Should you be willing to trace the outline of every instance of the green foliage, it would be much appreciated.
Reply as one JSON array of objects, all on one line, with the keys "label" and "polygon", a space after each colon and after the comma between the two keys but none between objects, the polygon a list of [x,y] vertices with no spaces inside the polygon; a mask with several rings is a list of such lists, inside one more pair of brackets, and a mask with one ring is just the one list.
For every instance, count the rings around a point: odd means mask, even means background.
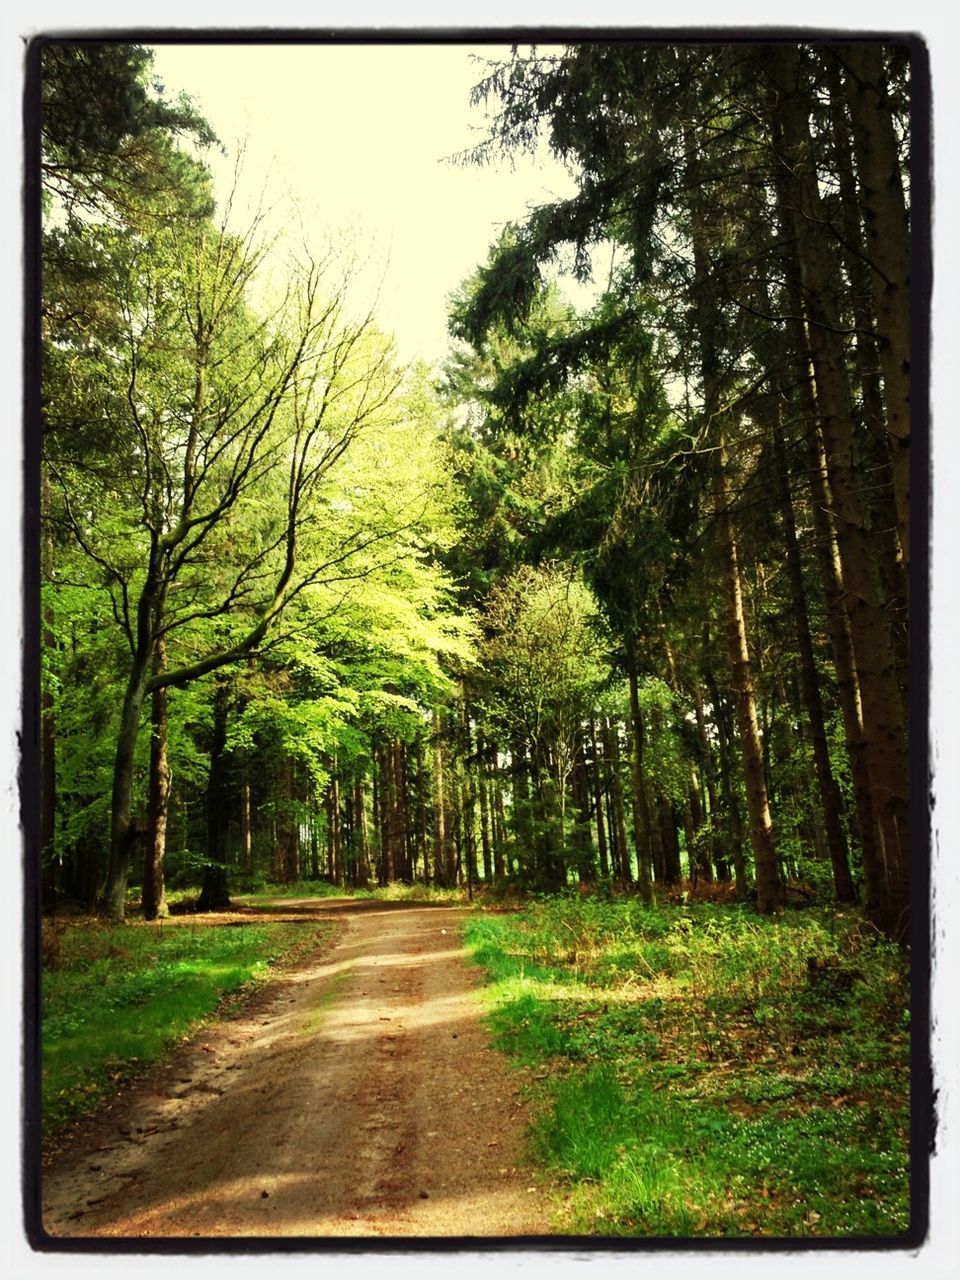
[{"label": "green foliage", "polygon": [[566,1180],[569,1190],[561,1222],[572,1232],[643,1236],[810,1236],[897,1235],[908,1228],[908,1088],[907,984],[904,957],[851,912],[795,912],[772,924],[739,907],[643,908],[637,901],[574,897],[544,898],[519,913],[471,919],[466,938],[491,981],[491,1023],[501,1047],[548,1072],[533,1140],[535,1152]]}]

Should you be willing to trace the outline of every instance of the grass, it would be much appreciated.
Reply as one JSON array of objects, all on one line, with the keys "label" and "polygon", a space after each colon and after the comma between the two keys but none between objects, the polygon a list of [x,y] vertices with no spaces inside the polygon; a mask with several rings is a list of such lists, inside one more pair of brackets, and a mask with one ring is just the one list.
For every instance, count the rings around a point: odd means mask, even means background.
[{"label": "grass", "polygon": [[455,905],[459,904],[466,905],[469,896],[462,887],[449,890],[417,883],[411,884],[394,883],[387,886],[370,889],[340,887],[325,881],[300,881],[281,885],[264,885],[249,892],[239,892],[233,895],[235,901],[250,906],[271,905],[279,901],[297,898],[345,898],[365,900],[421,902]]},{"label": "grass", "polygon": [[150,1064],[215,1011],[223,998],[265,979],[271,966],[317,945],[332,932],[333,925],[258,922],[238,925],[133,922],[112,926],[90,919],[58,923],[54,945],[45,948],[49,960],[42,977],[42,1110],[44,1135],[53,1137]]},{"label": "grass", "polygon": [[500,1046],[525,1064],[540,1066],[540,1118],[532,1135],[534,1153],[566,1186],[560,1226],[577,1234],[685,1237],[818,1237],[897,1236],[909,1230],[908,982],[904,955],[868,930],[856,912],[803,910],[766,921],[739,907],[705,905],[645,909],[635,901],[557,898],[540,901],[513,915],[477,915],[467,923],[467,940],[490,981],[491,1023]]}]

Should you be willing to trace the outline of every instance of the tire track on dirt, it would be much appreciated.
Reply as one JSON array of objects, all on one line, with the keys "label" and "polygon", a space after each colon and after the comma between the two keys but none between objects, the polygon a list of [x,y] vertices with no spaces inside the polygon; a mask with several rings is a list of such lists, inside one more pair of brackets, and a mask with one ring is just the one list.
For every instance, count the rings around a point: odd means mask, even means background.
[{"label": "tire track on dirt", "polygon": [[339,943],[279,979],[256,1009],[205,1029],[163,1078],[134,1092],[96,1128],[70,1145],[43,1175],[43,1226],[50,1237],[137,1237],[532,1236],[550,1234],[549,1203],[521,1162],[525,1118],[516,1076],[487,1042],[472,974],[459,943],[463,914],[451,908],[327,900],[316,913],[344,924]]}]

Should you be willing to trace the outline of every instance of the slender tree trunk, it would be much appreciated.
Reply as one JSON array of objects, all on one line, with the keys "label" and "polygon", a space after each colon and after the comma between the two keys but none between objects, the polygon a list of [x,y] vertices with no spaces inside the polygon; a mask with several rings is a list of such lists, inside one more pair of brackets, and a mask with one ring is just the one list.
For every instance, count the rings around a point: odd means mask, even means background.
[{"label": "slender tree trunk", "polygon": [[114,764],[111,806],[111,839],[107,878],[102,900],[103,911],[110,920],[118,923],[124,919],[126,892],[133,845],[139,835],[132,821],[132,798],[134,775],[134,757],[146,687],[146,664],[137,662],[130,676],[123,701]]},{"label": "slender tree trunk", "polygon": [[847,608],[860,688],[867,764],[882,841],[886,869],[887,917],[875,922],[893,937],[906,937],[909,924],[908,758],[901,692],[876,565],[866,527],[860,478],[851,465],[855,452],[852,430],[854,415],[844,349],[831,296],[832,268],[820,236],[813,230],[823,213],[819,191],[809,158],[811,143],[809,123],[797,89],[800,72],[796,49],[779,45],[772,57],[776,81],[783,91],[772,113],[774,136],[785,160],[778,174],[782,203],[792,223],[798,249],[811,354],[817,391],[817,407],[825,448]]},{"label": "slender tree trunk", "polygon": [[718,685],[712,674],[706,671],[705,680],[713,702],[718,733],[718,740],[721,790],[726,811],[729,815],[733,855],[735,888],[736,896],[743,901],[747,895],[747,880],[743,845],[744,841],[742,816],[732,762],[734,752],[732,723],[733,713],[728,703],[721,699]]},{"label": "slender tree trunk", "polygon": [[343,862],[343,835],[341,827],[341,812],[340,783],[337,759],[334,755],[329,791],[330,816],[329,820],[331,836],[330,845],[331,856],[330,877],[333,884],[339,886],[344,885]]},{"label": "slender tree trunk", "polygon": [[165,590],[160,580],[160,556],[156,539],[151,548],[146,580],[137,601],[134,646],[129,675],[122,702],[112,780],[110,849],[106,881],[101,902],[102,911],[111,920],[119,922],[124,919],[127,884],[134,843],[139,834],[132,820],[132,803],[136,746],[154,646],[154,622],[162,616]]},{"label": "slender tree trunk", "polygon": [[798,647],[800,689],[807,720],[828,849],[833,872],[836,897],[839,902],[854,902],[856,897],[850,869],[846,837],[842,820],[840,795],[830,764],[818,674],[809,623],[805,586],[780,425],[773,423],[774,458],[777,470],[777,497],[783,529],[787,572]]},{"label": "slender tree trunk", "polygon": [[225,750],[229,708],[230,689],[226,678],[218,678],[215,685],[213,704],[213,732],[206,802],[207,832],[207,861],[204,872],[203,884],[197,905],[199,910],[204,911],[226,908],[230,905],[226,860],[227,815],[226,756]]},{"label": "slender tree trunk", "polygon": [[502,879],[512,870],[507,863],[507,825],[505,811],[502,778],[498,769],[493,780],[494,852],[494,871],[496,877]]},{"label": "slender tree trunk", "polygon": [[705,415],[712,424],[712,479],[716,539],[728,649],[736,701],[741,753],[755,870],[758,911],[763,914],[777,912],[782,904],[782,888],[775,850],[756,709],[751,662],[744,616],[737,542],[730,508],[728,442],[730,411],[723,409],[719,356],[713,334],[720,326],[711,289],[707,229],[703,210],[696,206],[692,212],[692,242],[695,270],[695,319],[699,334]]},{"label": "slender tree trunk", "polygon": [[424,884],[429,884],[429,838],[427,817],[425,760],[422,739],[418,737],[416,745],[416,856],[422,866],[422,879]]},{"label": "slender tree trunk", "polygon": [[714,468],[714,496],[728,646],[736,700],[742,764],[750,823],[750,835],[754,858],[758,910],[763,914],[775,913],[782,906],[782,888],[773,840],[773,831],[768,802],[762,747],[757,719],[751,666],[743,609],[737,546],[729,509],[729,494],[726,477],[727,457],[726,440],[721,427],[717,438]]},{"label": "slender tree trunk", "polygon": [[604,749],[606,754],[608,746],[611,763],[610,785],[619,859],[618,877],[625,884],[631,883],[633,879],[625,816],[620,767],[621,761],[619,735],[619,723],[608,720],[607,725],[608,736],[604,738]]},{"label": "slender tree trunk", "polygon": [[643,769],[644,727],[640,706],[635,651],[631,644],[629,656],[628,673],[633,747],[631,758],[634,822],[634,843],[636,851],[638,868],[638,889],[640,900],[646,905],[652,906],[655,902],[651,848],[649,837],[651,826],[646,794]]},{"label": "slender tree trunk", "polygon": [[494,873],[492,853],[490,811],[490,782],[487,776],[488,745],[479,729],[477,735],[477,745],[478,765],[477,769],[480,816],[480,832],[484,882],[488,885],[492,882]]},{"label": "slender tree trunk", "polygon": [[[300,876],[299,822],[296,810],[297,797],[295,767],[295,762],[287,753],[283,754],[280,770],[281,798],[280,805],[280,819],[278,831],[278,845],[280,876],[283,883],[295,883]],[[332,857],[336,856],[335,846],[330,850]]]},{"label": "slender tree trunk", "polygon": [[657,805],[661,835],[664,850],[665,882],[670,885],[679,885],[681,878],[680,847],[677,826],[677,818],[672,804],[668,797],[661,792],[658,796]]},{"label": "slender tree trunk", "polygon": [[473,748],[470,715],[465,700],[460,701],[460,742],[463,766],[463,811],[464,843],[468,883],[471,888],[478,878],[476,832],[476,803],[475,786],[476,770],[470,764],[473,754]]},{"label": "slender tree trunk", "polygon": [[435,708],[433,714],[433,738],[434,742],[433,763],[434,844],[434,882],[444,887],[452,887],[447,880],[447,837],[445,785],[442,740],[443,723],[441,710]]},{"label": "slender tree trunk", "polygon": [[524,745],[517,735],[511,743],[511,778],[514,827],[516,831],[520,865],[525,866],[534,854],[534,843],[530,786],[530,769],[526,750]]},{"label": "slender tree trunk", "polygon": [[699,682],[695,682],[693,690],[697,731],[701,749],[704,776],[710,813],[711,836],[714,862],[717,877],[722,883],[729,879],[728,861],[723,848],[720,830],[720,818],[714,771],[714,758],[707,730],[702,693]]},{"label": "slender tree trunk", "polygon": [[381,815],[380,829],[381,833],[381,852],[380,883],[384,886],[394,883],[395,875],[396,790],[393,763],[392,744],[388,742],[382,745],[378,753],[379,759]]},{"label": "slender tree trunk", "polygon": [[[809,482],[814,533],[814,547],[826,608],[826,627],[829,636],[853,787],[855,811],[863,864],[866,915],[877,924],[889,918],[886,875],[866,751],[859,684],[833,516],[833,499],[829,489],[826,461],[817,425],[818,415],[811,370],[806,362],[808,343],[802,316],[803,303],[799,288],[788,287],[787,299],[790,338],[794,351],[804,360],[797,382],[800,412],[805,428],[801,435],[806,473]],[[791,254],[786,254],[789,272],[797,279],[800,270]]]},{"label": "slender tree trunk", "polygon": [[[838,210],[842,235],[842,260],[851,285],[849,293],[855,330],[854,353],[866,439],[862,462],[871,479],[865,493],[883,595],[899,672],[905,719],[909,712],[908,691],[905,681],[908,674],[908,581],[899,531],[901,523],[897,505],[891,453],[902,446],[888,435],[886,410],[880,375],[881,363],[876,333],[877,323],[873,302],[874,290],[878,277],[864,239],[861,206],[853,164],[853,145],[838,61],[827,60],[825,68],[830,99],[830,117],[839,192]],[[789,314],[797,314],[801,308],[788,304]]]},{"label": "slender tree trunk", "polygon": [[241,786],[241,870],[248,876],[253,870],[252,847],[251,790],[249,776],[245,765]]},{"label": "slender tree trunk", "polygon": [[572,836],[572,844],[575,852],[576,870],[581,881],[591,881],[596,879],[596,868],[591,827],[590,800],[586,770],[584,743],[581,735],[575,745],[571,773],[571,792],[574,812]]},{"label": "slender tree trunk", "polygon": [[354,828],[357,850],[356,883],[359,887],[364,887],[369,883],[370,877],[369,854],[369,842],[367,822],[364,778],[362,773],[358,773],[355,781],[353,794],[354,812]]},{"label": "slender tree trunk", "polygon": [[894,491],[905,568],[909,568],[909,515],[910,373],[911,351],[909,263],[909,228],[893,114],[886,91],[882,47],[875,42],[842,46],[840,56],[845,65],[844,86],[850,111],[865,235],[883,377],[888,438],[891,444]]},{"label": "slender tree trunk", "polygon": [[598,853],[601,876],[606,880],[610,873],[603,807],[603,794],[604,788],[598,749],[598,743],[595,719],[590,719],[590,733],[593,791],[593,800],[595,813]]},{"label": "slender tree trunk", "polygon": [[[164,686],[154,690],[151,700],[151,741],[147,828],[144,854],[142,908],[145,919],[150,920],[169,915],[165,896],[164,873],[169,795],[171,784],[171,772],[168,760],[168,689]],[[154,669],[158,674],[165,668],[166,650],[164,636],[159,636],[155,644]]]}]

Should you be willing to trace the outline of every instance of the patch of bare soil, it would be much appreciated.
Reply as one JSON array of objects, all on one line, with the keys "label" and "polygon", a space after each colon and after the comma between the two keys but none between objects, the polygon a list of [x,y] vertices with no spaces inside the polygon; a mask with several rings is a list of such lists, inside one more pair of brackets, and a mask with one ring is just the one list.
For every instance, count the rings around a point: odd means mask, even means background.
[{"label": "patch of bare soil", "polygon": [[[237,1017],[206,1028],[191,1044],[78,1134],[43,1172],[42,1226],[49,1237],[518,1237],[550,1234],[550,1203],[521,1158],[526,1117],[517,1076],[488,1044],[475,982],[461,945],[462,913],[452,908],[327,899],[318,914],[342,921],[340,941],[282,977]],[[316,912],[317,903],[288,903],[287,910]]]}]

